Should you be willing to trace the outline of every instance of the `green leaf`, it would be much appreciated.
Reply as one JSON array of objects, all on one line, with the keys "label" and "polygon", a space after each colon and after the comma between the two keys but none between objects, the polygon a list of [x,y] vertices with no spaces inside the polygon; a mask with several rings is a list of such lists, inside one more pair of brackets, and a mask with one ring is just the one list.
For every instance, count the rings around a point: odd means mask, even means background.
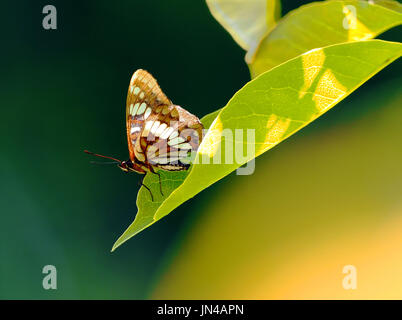
[{"label": "green leaf", "polygon": [[[155,174],[147,174],[143,182],[147,186],[152,190],[154,201],[152,201],[149,191],[142,186],[138,192],[137,201],[138,212],[134,221],[118,239],[113,246],[112,251],[129,239],[154,223],[154,215],[165,199],[167,199],[173,191],[179,187],[188,175],[189,171],[169,172],[163,171],[159,171],[161,178],[161,182],[163,195],[160,194],[159,179]],[[201,120],[205,128],[209,128],[211,124],[218,115],[221,109],[207,115],[203,118]]]},{"label": "green leaf", "polygon": [[312,49],[339,43],[371,39],[383,32],[402,23],[402,7],[397,1],[364,1],[353,0],[349,1],[332,1],[316,2],[305,5],[291,12],[281,19],[274,28],[261,42],[249,65],[252,77],[256,76],[286,61]]},{"label": "green leaf", "polygon": [[[389,73],[376,75],[376,82],[361,88],[354,94],[359,97],[342,102],[342,112],[326,116],[302,137],[292,137],[297,143],[288,143],[277,150],[272,150],[256,162],[257,170],[253,176],[241,177],[231,176],[216,196],[209,194],[207,203],[202,203],[202,209],[195,205],[194,211],[203,215],[189,221],[185,231],[174,237],[174,250],[168,256],[149,299],[273,299],[393,299],[401,297],[402,243],[402,206],[400,192],[402,188],[402,147],[402,112],[401,77],[395,78]],[[342,261],[350,261],[364,272],[364,282],[371,284],[353,292],[353,296],[334,280],[334,273],[342,272]],[[381,263],[381,277],[378,277],[378,263]],[[374,285],[375,281],[381,282],[380,286]],[[389,280],[384,281],[386,273]]]},{"label": "green leaf", "polygon": [[[202,119],[206,127],[212,123],[198,150],[195,162],[187,172],[161,172],[164,196],[160,195],[158,177],[152,173],[146,176],[144,183],[151,188],[156,202],[152,202],[148,191],[141,187],[137,200],[138,213],[134,221],[113,246],[113,250],[130,238],[166,215],[181,204],[250,160],[268,150],[313,121],[334,106],[370,78],[402,54],[402,44],[377,40],[369,40],[335,45],[320,49],[313,50],[274,68],[251,81],[238,91],[225,107],[219,112],[217,118],[215,113]],[[219,155],[219,146],[235,146],[235,152],[241,148],[247,151],[247,135],[229,137],[222,134],[224,129],[230,129],[233,133],[235,129],[245,130],[249,128],[255,130],[255,141],[253,145],[255,152],[234,163],[206,164],[202,157],[212,161],[213,157]]]},{"label": "green leaf", "polygon": [[252,56],[259,43],[266,33],[273,28],[280,16],[280,0],[275,0],[206,0],[211,13],[214,17],[228,32],[233,38],[244,50],[249,51],[247,56]]}]

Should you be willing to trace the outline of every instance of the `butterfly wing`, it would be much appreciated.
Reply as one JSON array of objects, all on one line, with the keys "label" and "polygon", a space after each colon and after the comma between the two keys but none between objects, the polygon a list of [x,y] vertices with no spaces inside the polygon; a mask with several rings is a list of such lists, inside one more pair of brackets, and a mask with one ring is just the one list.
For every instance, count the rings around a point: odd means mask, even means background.
[{"label": "butterfly wing", "polygon": [[133,162],[143,162],[152,172],[154,167],[172,171],[184,170],[188,168],[192,153],[196,151],[202,138],[202,131],[203,127],[198,118],[182,108],[173,104],[162,91],[154,78],[147,71],[139,69],[133,74],[128,91],[126,111],[128,145],[129,147],[130,157]]},{"label": "butterfly wing", "polygon": [[156,81],[147,71],[139,69],[133,75],[131,79],[127,95],[126,110],[126,124],[128,144],[129,152],[131,161],[135,163],[136,158],[143,163],[145,159],[140,143],[141,134],[144,128],[145,121],[151,114],[156,106],[166,106],[171,105],[171,101],[166,97],[160,89]]},{"label": "butterfly wing", "polygon": [[146,154],[149,162],[152,166],[160,168],[164,170],[173,171],[185,170],[189,167],[192,156],[197,150],[202,138],[202,131],[203,127],[198,118],[179,106],[172,105],[164,109],[154,115],[152,124],[147,122],[144,129],[144,135],[148,135],[148,145]]}]

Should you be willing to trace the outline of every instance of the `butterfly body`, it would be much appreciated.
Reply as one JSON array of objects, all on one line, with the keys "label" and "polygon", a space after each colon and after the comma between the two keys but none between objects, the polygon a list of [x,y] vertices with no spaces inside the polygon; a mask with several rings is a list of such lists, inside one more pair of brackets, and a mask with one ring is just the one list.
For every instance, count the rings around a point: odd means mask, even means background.
[{"label": "butterfly body", "polygon": [[118,166],[122,171],[126,172],[130,172],[130,171],[142,174],[144,174],[149,171],[147,167],[144,164],[140,163],[134,163],[130,160],[126,160],[128,161],[122,161],[122,162],[118,164]]}]

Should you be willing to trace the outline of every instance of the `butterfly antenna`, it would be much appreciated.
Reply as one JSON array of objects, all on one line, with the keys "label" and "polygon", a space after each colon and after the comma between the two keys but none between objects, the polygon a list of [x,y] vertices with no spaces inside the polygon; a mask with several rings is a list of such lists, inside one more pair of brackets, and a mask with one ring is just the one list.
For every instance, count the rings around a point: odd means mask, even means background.
[{"label": "butterfly antenna", "polygon": [[94,161],[90,161],[91,164],[107,165],[115,164],[119,162],[114,161],[112,162],[108,162]]},{"label": "butterfly antenna", "polygon": [[122,161],[118,159],[111,157],[98,154],[91,152],[87,150],[84,150],[85,153],[99,157],[109,159],[115,161],[119,163],[122,163]]}]

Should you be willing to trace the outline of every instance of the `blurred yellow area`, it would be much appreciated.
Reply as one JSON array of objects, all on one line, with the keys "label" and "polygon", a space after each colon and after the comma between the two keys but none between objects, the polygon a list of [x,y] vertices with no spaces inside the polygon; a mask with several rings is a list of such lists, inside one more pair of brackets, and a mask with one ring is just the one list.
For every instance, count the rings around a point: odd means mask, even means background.
[{"label": "blurred yellow area", "polygon": [[[402,299],[402,156],[402,98],[398,91],[398,84],[382,86],[360,95],[341,104],[336,113],[332,111],[318,120],[323,123],[309,127],[257,159],[255,173],[250,176],[229,176],[230,184],[204,209],[204,213],[181,241],[168,266],[150,298],[160,299]],[[343,268],[349,265],[356,267],[356,289],[345,289]]]}]

